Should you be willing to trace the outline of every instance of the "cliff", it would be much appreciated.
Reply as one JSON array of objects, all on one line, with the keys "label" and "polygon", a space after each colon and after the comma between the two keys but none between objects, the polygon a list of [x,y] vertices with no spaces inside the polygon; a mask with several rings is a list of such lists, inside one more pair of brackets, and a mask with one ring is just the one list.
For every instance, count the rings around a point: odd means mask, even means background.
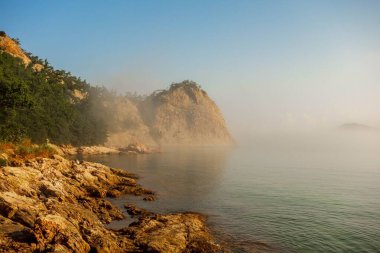
[{"label": "cliff", "polygon": [[17,58],[21,59],[24,64],[24,65],[28,65],[31,61],[30,59],[20,47],[18,43],[13,39],[9,38],[4,32],[1,32],[0,37],[0,50],[2,50],[8,53]]},{"label": "cliff", "polygon": [[228,131],[222,114],[215,103],[200,86],[193,82],[189,81],[185,81],[180,83],[172,84],[168,90],[158,91],[143,99],[136,102],[126,98],[113,105],[117,117],[115,125],[120,126],[110,133],[107,144],[113,146],[124,145],[129,142],[142,142],[147,144],[170,145],[214,145],[219,144],[228,145],[234,143]]}]

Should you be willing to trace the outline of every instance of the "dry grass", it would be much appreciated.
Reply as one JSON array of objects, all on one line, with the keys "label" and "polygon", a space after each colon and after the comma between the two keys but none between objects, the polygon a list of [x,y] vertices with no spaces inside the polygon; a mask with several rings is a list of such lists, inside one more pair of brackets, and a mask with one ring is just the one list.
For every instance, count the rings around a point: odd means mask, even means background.
[{"label": "dry grass", "polygon": [[4,142],[0,142],[0,166],[13,165],[17,166],[28,160],[36,158],[43,158],[50,157],[57,152],[53,148],[46,144],[38,145],[33,143],[28,139],[26,139],[21,142],[16,144],[12,143]]},{"label": "dry grass", "polygon": [[0,142],[0,152],[5,152],[6,150],[10,150],[14,149],[15,145],[12,143],[4,143]]}]

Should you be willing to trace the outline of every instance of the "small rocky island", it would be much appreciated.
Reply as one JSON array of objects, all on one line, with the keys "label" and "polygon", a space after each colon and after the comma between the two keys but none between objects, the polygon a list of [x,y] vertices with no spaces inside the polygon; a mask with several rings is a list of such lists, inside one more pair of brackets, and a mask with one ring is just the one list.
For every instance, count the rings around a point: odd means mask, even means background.
[{"label": "small rocky island", "polygon": [[205,224],[205,219],[202,215],[194,213],[179,213],[163,215],[144,212],[137,221],[119,230],[108,229],[105,225],[114,220],[120,220],[125,218],[123,212],[111,203],[107,198],[114,198],[124,194],[131,194],[143,197],[155,195],[152,191],[143,188],[137,183],[136,176],[124,170],[112,168],[97,163],[85,162],[70,160],[56,154],[50,154],[49,157],[35,157],[23,160],[18,159],[11,161],[9,165],[0,167],[0,252],[220,252],[221,248],[212,237]]}]

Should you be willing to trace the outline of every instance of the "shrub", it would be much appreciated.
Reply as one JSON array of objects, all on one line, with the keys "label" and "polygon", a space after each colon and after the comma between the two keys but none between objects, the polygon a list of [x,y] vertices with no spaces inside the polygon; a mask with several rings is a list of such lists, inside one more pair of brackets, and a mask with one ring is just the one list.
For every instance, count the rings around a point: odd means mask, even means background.
[{"label": "shrub", "polygon": [[8,166],[7,165],[7,160],[5,158],[1,158],[0,156],[0,167]]},{"label": "shrub", "polygon": [[8,153],[6,152],[9,150],[10,150],[14,149],[15,145],[13,143],[5,142],[0,142],[0,152]]},{"label": "shrub", "polygon": [[14,166],[20,166],[24,161],[35,158],[47,158],[57,153],[55,149],[47,144],[43,144],[39,145],[33,144],[30,139],[24,139],[22,142],[15,144],[4,142],[0,142],[0,155],[2,152],[6,156],[0,156],[0,166],[5,166],[9,165]]},{"label": "shrub", "polygon": [[31,144],[31,142],[27,140],[17,146],[16,151],[16,156],[17,158],[26,159],[30,159],[38,157],[49,157],[56,153],[56,151],[51,147],[46,144],[39,145],[35,145]]}]

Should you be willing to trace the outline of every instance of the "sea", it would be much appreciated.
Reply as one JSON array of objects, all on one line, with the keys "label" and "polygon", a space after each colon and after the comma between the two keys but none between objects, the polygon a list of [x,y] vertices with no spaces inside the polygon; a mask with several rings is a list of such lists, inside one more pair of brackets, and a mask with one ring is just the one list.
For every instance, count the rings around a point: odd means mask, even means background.
[{"label": "sea", "polygon": [[[137,174],[141,185],[158,193],[156,202],[143,201],[142,197],[126,196],[111,200],[122,209],[125,203],[133,203],[150,211],[161,213],[186,212],[199,212],[207,216],[207,223],[217,239],[223,244],[229,246],[233,252],[380,252],[380,143],[377,135],[370,135],[363,139],[346,135],[333,140],[328,136],[308,141],[306,137],[294,142],[291,138],[287,141],[263,140],[233,147],[169,147],[158,153],[91,156],[85,159],[124,169]],[[110,224],[116,228],[124,226],[135,220],[126,213],[127,219]]]}]

